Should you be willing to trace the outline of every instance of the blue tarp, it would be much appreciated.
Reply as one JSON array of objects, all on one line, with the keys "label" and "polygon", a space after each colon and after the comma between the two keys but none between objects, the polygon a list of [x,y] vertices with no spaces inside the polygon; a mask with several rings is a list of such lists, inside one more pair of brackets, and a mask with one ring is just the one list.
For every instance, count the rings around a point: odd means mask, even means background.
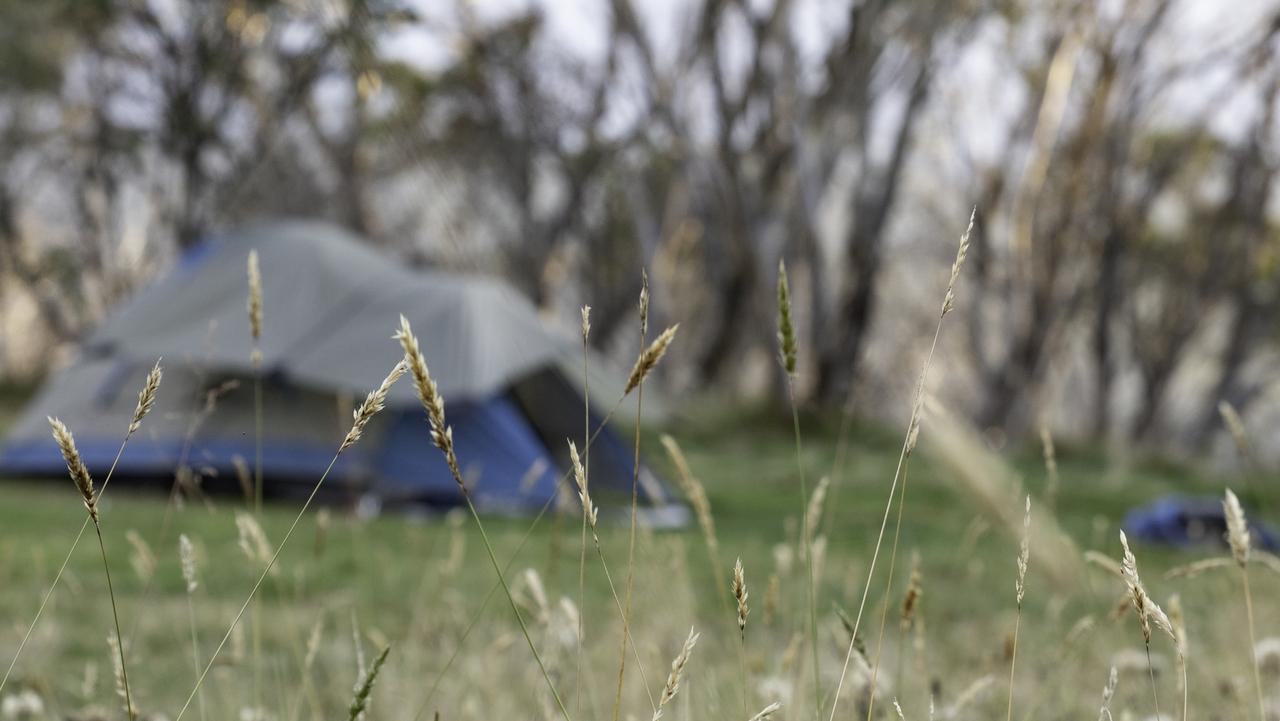
[{"label": "blue tarp", "polygon": [[[1128,535],[1149,543],[1184,547],[1208,543],[1225,544],[1226,523],[1221,500],[1212,498],[1190,498],[1175,496],[1165,496],[1149,504],[1132,510],[1125,516],[1123,527]],[[1250,530],[1256,547],[1270,551],[1280,550],[1280,539],[1274,531],[1250,519]]]},{"label": "blue tarp", "polygon": [[[561,472],[521,412],[509,398],[498,396],[484,401],[450,405],[448,412],[456,453],[472,494],[478,504],[489,509],[524,509],[541,506],[553,492]],[[411,410],[388,409],[390,419],[383,436],[379,440],[372,463],[378,480],[377,494],[388,499],[407,499],[454,503],[459,499],[457,486],[440,452],[430,443],[427,421],[421,408]]]}]

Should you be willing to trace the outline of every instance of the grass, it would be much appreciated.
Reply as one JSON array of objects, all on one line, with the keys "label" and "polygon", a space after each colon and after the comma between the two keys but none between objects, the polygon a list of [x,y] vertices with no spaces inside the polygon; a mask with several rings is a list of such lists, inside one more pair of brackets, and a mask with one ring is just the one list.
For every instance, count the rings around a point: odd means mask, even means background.
[{"label": "grass", "polygon": [[[314,552],[315,514],[305,518],[261,595],[265,704],[276,719],[301,718],[336,718],[348,709],[359,676],[351,628],[356,617],[364,655],[395,645],[367,712],[369,718],[409,719],[495,580],[474,525],[393,516],[368,521],[336,517],[321,555]],[[893,690],[908,718],[926,718],[931,694],[941,710],[984,674],[1007,675],[1014,614],[1012,564],[1020,539],[985,527],[981,514],[929,459],[926,429],[904,515],[901,546],[922,558],[926,658],[916,658],[908,639],[887,643],[885,662],[891,669],[905,653],[906,678]],[[637,549],[633,629],[639,652],[650,668],[665,668],[692,625],[703,634],[667,718],[738,717],[742,704],[738,629],[721,602],[730,569],[710,567],[698,528],[641,536]],[[776,569],[774,546],[798,540],[796,458],[790,420],[772,408],[704,410],[666,430],[679,440],[709,496],[725,557],[739,557],[760,585]],[[173,714],[193,688],[191,628],[175,530],[160,538],[163,497],[113,487],[101,506],[125,638],[139,618],[129,653],[130,684],[139,709]],[[1114,654],[1143,647],[1132,618],[1111,618],[1124,585],[1095,568],[1078,588],[1053,588],[1038,573],[1034,548],[1019,642],[1017,715],[1038,709],[1094,714]],[[59,718],[88,705],[115,710],[105,635],[111,621],[97,548],[82,544],[6,691],[35,688]],[[856,606],[901,442],[898,433],[873,426],[855,426],[844,482],[817,533],[827,536],[826,560],[816,582],[823,669],[837,673],[846,642],[835,608]],[[1211,709],[1238,718],[1255,717],[1251,671],[1239,641],[1243,622],[1238,583],[1227,572],[1165,582],[1163,572],[1189,555],[1139,546],[1145,580],[1157,602],[1181,592],[1193,651],[1190,700],[1193,717]],[[1221,496],[1223,478],[1156,459],[1112,459],[1092,449],[1060,445],[1057,520],[1078,545],[1117,557],[1116,529],[1124,510],[1164,492]],[[6,483],[0,508],[0,649],[10,655],[84,516],[69,482]],[[504,601],[492,599],[431,706],[446,718],[492,718],[554,708]],[[230,498],[180,509],[172,526],[191,537],[199,555],[201,584],[193,599],[195,625],[206,646],[218,639],[257,578],[236,547],[235,502]],[[788,705],[803,705],[811,680],[794,678],[786,650],[795,634],[808,635],[804,572],[798,555],[783,579],[780,612],[772,627],[753,614],[746,645],[752,710],[782,695],[778,718],[793,719]],[[518,599],[527,595],[516,578],[527,567],[540,571],[554,610],[530,628],[561,694],[574,692],[576,644],[557,619],[558,599],[578,597],[577,548],[561,542],[559,563],[550,564],[551,524],[544,521],[532,534],[507,576]],[[583,718],[607,716],[612,698],[620,620],[599,565],[586,569]],[[234,638],[205,685],[210,718],[234,717],[253,676],[247,637]],[[805,417],[804,464],[818,471],[832,466],[836,419]],[[1259,636],[1274,635],[1280,621],[1278,576],[1260,568],[1252,574]],[[1148,714],[1152,698],[1144,667],[1122,671],[1112,709]],[[489,518],[484,523],[498,561],[506,563],[527,530],[528,519]],[[143,599],[144,580],[131,572],[125,533],[132,528],[149,543],[158,560],[153,591]],[[1033,496],[1045,490],[1041,451],[1032,445],[1009,454]],[[627,555],[627,528],[601,526],[603,552],[618,569]],[[279,542],[297,509],[268,505],[261,521],[272,544]],[[628,675],[623,716],[644,717],[650,708],[637,676]],[[998,684],[961,714],[987,718],[1006,709]],[[905,568],[884,600],[882,577],[873,587],[869,610],[898,604],[908,582]],[[319,618],[325,625],[309,683],[300,682],[307,638]],[[1170,661],[1157,682],[1173,694],[1173,648],[1156,639],[1152,652]],[[1062,639],[1086,613],[1095,617],[1093,630],[1065,649]],[[655,435],[642,439],[651,463],[670,475]],[[461,564],[448,564],[449,550],[461,547]],[[851,713],[857,699],[856,685],[842,706]],[[882,694],[876,707],[893,713],[891,698]]]}]

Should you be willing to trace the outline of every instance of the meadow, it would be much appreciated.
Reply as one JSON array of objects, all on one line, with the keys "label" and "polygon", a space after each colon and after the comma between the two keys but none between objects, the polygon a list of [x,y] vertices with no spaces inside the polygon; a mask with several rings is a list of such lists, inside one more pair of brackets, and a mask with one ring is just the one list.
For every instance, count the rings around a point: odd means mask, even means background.
[{"label": "meadow", "polygon": [[[336,453],[356,444],[397,380],[412,382],[424,409],[423,437],[442,452],[466,503],[443,519],[353,517],[310,506],[260,506],[260,491],[240,500],[104,494],[82,463],[68,428],[50,418],[71,481],[5,486],[0,521],[0,646],[14,662],[4,677],[0,713],[12,718],[272,719],[586,719],[983,719],[1150,718],[1260,719],[1273,718],[1280,655],[1277,558],[1251,548],[1244,514],[1229,487],[1263,489],[1263,476],[1222,478],[1201,468],[1051,443],[997,453],[927,396],[931,350],[919,376],[905,434],[833,419],[742,408],[692,410],[662,436],[637,432],[635,444],[685,493],[697,522],[688,530],[659,532],[636,523],[635,506],[597,509],[590,496],[589,470],[572,447],[573,483],[545,516],[503,519],[476,514],[441,399],[407,319],[395,335],[405,357],[356,410]],[[1223,498],[1230,546],[1214,542],[1197,555],[1126,544],[1118,525],[1126,508],[1174,492]],[[791,391],[799,355],[783,267],[778,268],[779,359]],[[675,327],[655,335],[636,360],[623,395],[643,398],[643,382],[675,337]],[[95,531],[72,556],[37,624],[31,623],[79,527]],[[158,365],[141,391],[129,434],[145,421],[161,379]],[[255,255],[249,255],[249,315],[256,340],[261,310]],[[939,314],[938,333],[954,304],[966,233]],[[1274,507],[1278,499],[1253,495],[1252,507]],[[639,300],[642,335],[647,321],[647,289]]]},{"label": "meadow", "polygon": [[[382,647],[392,648],[365,712],[370,719],[557,718],[557,712],[468,518],[356,517],[309,512],[206,682],[188,718],[319,719],[346,715],[359,677]],[[776,412],[765,408],[710,411],[684,418],[670,428],[707,493],[718,537],[720,567],[713,568],[700,529],[639,534],[632,625],[648,688],[630,655],[621,717],[647,718],[690,626],[702,633],[665,718],[747,718],[774,700],[783,705],[773,718],[813,719],[803,567],[798,541],[801,514],[791,424]],[[896,717],[895,697],[906,718],[991,718],[1007,710],[1020,529],[970,487],[930,444],[927,424],[920,457],[912,466],[896,570],[887,596],[882,556],[859,635],[873,661],[882,612],[887,616],[874,717]],[[133,698],[143,718],[173,718],[195,684],[197,657],[204,662],[263,569],[254,549],[243,550],[235,516],[246,504],[228,497],[168,508],[164,497],[121,488],[101,500],[104,534],[121,612]],[[1110,666],[1119,673],[1111,714],[1146,719],[1155,712],[1142,635],[1120,578],[1092,563],[1066,584],[1044,571],[1061,560],[1044,556],[1032,541],[1014,684],[1013,713],[1019,718],[1091,718],[1099,712]],[[485,519],[498,558],[510,560],[508,578],[557,689],[574,718],[610,718],[617,675],[622,625],[597,558],[586,556],[582,671],[576,659],[580,512],[529,519]],[[98,549],[85,537],[3,694],[14,698],[29,688],[43,700],[41,718],[121,718],[107,636],[112,626]],[[901,442],[897,431],[859,424],[851,430],[844,475],[831,489],[814,535],[825,543],[815,578],[822,693],[829,708],[849,639],[847,622],[857,609]],[[1033,496],[1033,525],[1056,521],[1079,548],[1119,558],[1117,528],[1125,509],[1167,492],[1220,496],[1225,486],[1248,487],[1250,480],[1150,458],[1112,456],[1091,448],[1058,448],[1059,487],[1053,512],[1044,506],[1046,472],[1038,446],[1012,452],[1008,469]],[[1257,719],[1238,576],[1230,567],[1176,580],[1161,577],[1170,567],[1225,551],[1209,547],[1193,554],[1137,545],[1140,571],[1159,603],[1178,593],[1187,616],[1190,717]],[[69,481],[4,484],[0,516],[0,647],[8,663],[85,514]],[[833,467],[840,433],[836,418],[801,417],[806,469],[815,478]],[[1251,571],[1260,637],[1280,629],[1280,575],[1255,566]],[[1181,704],[1173,645],[1156,637],[1152,656],[1162,713],[1176,718]],[[731,564],[742,558],[750,608],[745,637],[746,715],[736,612],[730,594]],[[626,572],[626,518],[601,521],[600,538],[616,584]],[[839,718],[865,718],[869,679],[856,667],[845,684]],[[268,545],[282,537],[297,509],[268,504],[260,520]],[[177,533],[190,537],[196,551],[198,587],[188,596],[179,559]],[[655,468],[675,477],[656,434],[644,433],[642,445]],[[901,617],[915,555],[921,593],[909,625]],[[1262,667],[1267,691],[1277,691],[1275,657]],[[1018,515],[1021,493],[1008,487],[1008,506]],[[24,708],[14,700],[6,708],[18,719]]]}]

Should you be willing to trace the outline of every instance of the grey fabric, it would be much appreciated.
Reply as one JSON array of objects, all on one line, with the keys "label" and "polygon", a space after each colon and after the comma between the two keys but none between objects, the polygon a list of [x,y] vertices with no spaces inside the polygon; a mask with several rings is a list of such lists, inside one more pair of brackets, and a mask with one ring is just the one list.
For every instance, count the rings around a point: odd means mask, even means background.
[{"label": "grey fabric", "polygon": [[[50,434],[46,416],[62,418],[79,439],[105,439],[118,444],[128,426],[137,401],[137,395],[154,360],[145,363],[123,362],[107,358],[82,358],[45,384],[7,434],[9,440],[47,440]],[[205,442],[242,439],[254,429],[252,385],[248,379],[208,373],[180,363],[164,361],[164,378],[152,411],[139,430],[135,445],[152,440],[164,443],[180,442],[189,435],[197,435]],[[314,443],[323,447],[336,446],[349,428],[355,396],[306,390],[269,382],[264,385],[264,425],[274,443]],[[206,412],[209,393],[216,393],[215,405]],[[199,457],[190,461],[199,466]]]},{"label": "grey fabric", "polygon": [[[401,313],[408,316],[445,401],[487,397],[537,368],[555,366],[578,386],[582,372],[580,340],[548,329],[533,307],[512,289],[491,279],[438,272],[422,273],[401,267],[334,226],[303,222],[280,222],[255,226],[210,240],[198,255],[124,305],[89,338],[88,353],[149,362],[160,356],[227,373],[249,373],[251,347],[246,308],[247,284],[246,263],[251,248],[258,251],[263,279],[264,329],[261,343],[265,372],[303,386],[362,394],[377,385],[401,355],[391,338]],[[618,373],[604,371],[593,357],[590,377],[594,388],[615,398],[623,385]],[[414,402],[412,384],[398,384],[390,401],[400,405]]]}]

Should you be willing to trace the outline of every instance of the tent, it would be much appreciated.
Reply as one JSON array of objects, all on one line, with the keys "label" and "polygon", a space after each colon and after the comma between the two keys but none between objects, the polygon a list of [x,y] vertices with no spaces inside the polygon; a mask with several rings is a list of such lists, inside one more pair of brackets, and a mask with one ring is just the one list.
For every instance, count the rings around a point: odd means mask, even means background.
[{"label": "tent", "polygon": [[[154,410],[121,455],[116,479],[198,479],[206,485],[233,488],[256,454],[253,348],[246,314],[247,256],[256,248],[263,278],[264,328],[261,341],[264,427],[261,452],[265,495],[288,496],[308,491],[326,468],[351,422],[351,410],[401,358],[392,336],[402,313],[410,320],[446,404],[458,457],[478,506],[493,513],[535,511],[552,498],[568,464],[566,439],[582,440],[584,364],[580,339],[549,327],[526,300],[496,280],[438,271],[424,273],[404,268],[336,227],[317,223],[276,221],[209,238],[184,256],[173,271],[120,307],[86,340],[76,361],[49,380],[14,426],[0,454],[0,476],[61,478],[66,472],[49,432],[45,416],[59,416],[72,428],[89,469],[100,477],[114,460],[147,370],[161,356],[166,375]],[[329,499],[442,507],[460,503],[459,490],[429,438],[425,418],[410,382],[400,382],[360,443],[340,457],[323,489]],[[590,475],[597,504],[629,498],[632,474],[631,446],[606,426],[592,445]],[[622,394],[623,378],[594,356],[586,363],[594,428]],[[661,480],[642,464],[639,478],[653,523],[682,523],[687,510],[673,501]]]}]

